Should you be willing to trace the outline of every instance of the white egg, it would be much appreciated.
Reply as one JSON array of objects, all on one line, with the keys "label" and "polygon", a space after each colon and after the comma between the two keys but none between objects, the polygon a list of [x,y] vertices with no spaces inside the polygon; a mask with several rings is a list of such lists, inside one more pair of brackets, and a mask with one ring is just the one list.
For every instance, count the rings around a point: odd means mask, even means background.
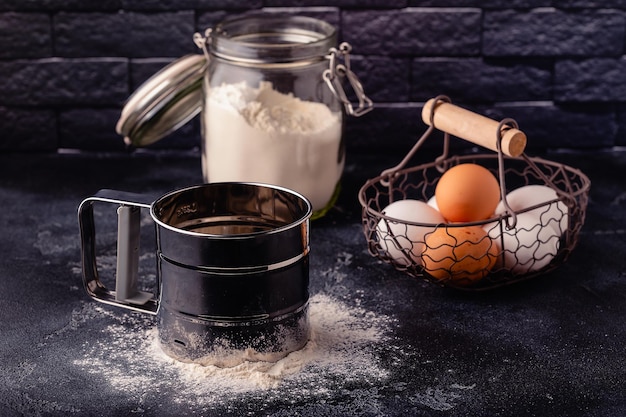
[{"label": "white egg", "polygon": [[[554,200],[558,198],[557,192],[548,186],[540,185],[528,185],[516,189],[507,194],[506,198],[509,205],[513,211],[517,213],[522,210],[536,205],[545,204],[527,213],[534,213],[540,217],[541,224],[545,226],[551,226],[559,232],[559,236],[564,233],[568,226],[568,209],[565,203],[558,201],[547,204],[547,202]],[[501,200],[496,209],[496,214],[499,215],[505,212],[505,207]]]},{"label": "white egg", "polygon": [[427,202],[428,205],[434,208],[438,211],[439,211],[439,208],[436,201],[436,197],[433,195]]},{"label": "white egg", "polygon": [[[422,201],[407,199],[394,202],[383,209],[382,214],[395,220],[380,219],[376,232],[380,244],[390,257],[400,264],[407,266],[415,262],[420,264],[423,243],[425,234],[431,232],[435,229],[434,225],[445,223],[443,216],[435,209]],[[424,226],[409,225],[405,222],[424,223]]]},{"label": "white egg", "polygon": [[484,228],[499,246],[502,250],[503,255],[502,259],[504,268],[516,274],[523,274],[536,271],[548,265],[557,254],[560,243],[560,232],[553,225],[558,227],[558,224],[554,223],[542,226],[539,216],[541,212],[532,211],[518,214],[515,228],[507,230],[505,221],[488,223]]}]

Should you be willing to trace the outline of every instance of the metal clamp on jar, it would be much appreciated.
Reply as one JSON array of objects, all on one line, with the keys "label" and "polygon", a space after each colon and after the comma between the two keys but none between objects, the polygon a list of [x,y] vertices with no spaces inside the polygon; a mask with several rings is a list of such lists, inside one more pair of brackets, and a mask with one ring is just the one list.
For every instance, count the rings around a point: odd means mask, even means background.
[{"label": "metal clamp on jar", "polygon": [[[250,181],[282,186],[302,193],[312,202],[314,213],[313,218],[322,216],[335,203],[345,162],[345,148],[342,136],[344,115],[359,117],[373,108],[373,102],[365,95],[362,85],[350,67],[350,45],[344,42],[336,48],[337,32],[332,25],[311,17],[258,14],[225,21],[194,36],[195,43],[205,53],[186,56],[174,62],[152,77],[130,97],[117,126],[117,130],[132,146],[145,146],[168,134],[201,112],[202,122],[202,169],[205,182]],[[359,102],[353,105],[343,87],[346,78]]]}]

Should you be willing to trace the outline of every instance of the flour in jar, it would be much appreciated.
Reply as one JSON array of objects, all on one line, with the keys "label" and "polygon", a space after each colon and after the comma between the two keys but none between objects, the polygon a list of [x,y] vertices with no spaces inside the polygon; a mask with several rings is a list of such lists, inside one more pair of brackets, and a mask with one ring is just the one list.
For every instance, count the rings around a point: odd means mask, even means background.
[{"label": "flour in jar", "polygon": [[259,182],[281,186],[300,192],[311,201],[314,211],[324,208],[332,197],[343,170],[345,160],[341,148],[342,112],[332,112],[325,104],[302,100],[290,94],[283,94],[275,90],[270,82],[261,82],[258,88],[253,88],[242,82],[211,87],[204,109],[204,139],[202,161],[204,180],[208,182],[236,181],[247,182]]}]

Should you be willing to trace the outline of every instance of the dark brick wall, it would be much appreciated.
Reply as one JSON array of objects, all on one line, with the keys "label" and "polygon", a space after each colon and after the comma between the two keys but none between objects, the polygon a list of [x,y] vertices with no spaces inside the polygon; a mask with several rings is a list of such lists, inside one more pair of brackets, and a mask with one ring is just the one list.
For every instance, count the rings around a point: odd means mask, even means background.
[{"label": "dark brick wall", "polygon": [[[606,148],[626,145],[626,60],[624,56],[626,34],[626,0],[262,0],[0,0],[0,151],[54,151],[60,148],[106,151],[124,151],[124,145],[114,129],[125,99],[148,77],[175,58],[197,50],[191,36],[228,16],[259,8],[316,16],[340,27],[341,39],[353,44],[353,66],[377,108],[363,118],[349,120],[347,131],[349,148],[355,152],[374,152],[379,149],[405,150],[425,131],[419,115],[424,101],[439,94],[449,95],[455,103],[496,119],[512,116],[528,135],[531,148]],[[184,149],[199,146],[200,136],[197,119],[154,147]]]}]

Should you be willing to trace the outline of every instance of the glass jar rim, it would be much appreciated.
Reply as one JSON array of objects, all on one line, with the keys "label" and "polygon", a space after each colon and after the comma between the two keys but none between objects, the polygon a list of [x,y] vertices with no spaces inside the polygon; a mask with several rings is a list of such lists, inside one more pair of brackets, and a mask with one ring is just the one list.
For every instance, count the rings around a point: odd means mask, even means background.
[{"label": "glass jar rim", "polygon": [[328,54],[330,48],[336,45],[337,32],[334,26],[322,20],[306,16],[285,15],[276,13],[258,13],[225,20],[216,25],[211,32],[209,46],[210,53],[221,59],[253,63],[272,63],[289,62],[322,59]]}]

